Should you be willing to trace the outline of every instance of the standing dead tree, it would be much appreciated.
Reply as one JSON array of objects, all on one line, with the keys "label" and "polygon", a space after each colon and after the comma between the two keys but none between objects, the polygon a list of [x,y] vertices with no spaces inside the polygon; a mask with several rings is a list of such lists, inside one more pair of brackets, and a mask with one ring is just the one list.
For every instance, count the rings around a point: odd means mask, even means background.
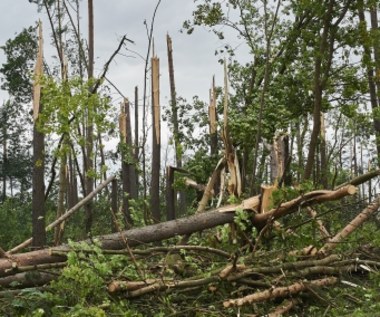
[{"label": "standing dead tree", "polygon": [[161,217],[160,208],[159,187],[161,159],[160,150],[161,152],[161,129],[160,106],[160,97],[159,74],[159,59],[155,56],[151,58],[152,66],[152,118],[153,123],[152,146],[152,165],[151,188],[151,205],[152,215],[154,222],[159,222]]},{"label": "standing dead tree", "polygon": [[40,248],[46,244],[45,219],[45,211],[44,192],[45,188],[44,179],[45,155],[44,153],[45,139],[44,134],[39,130],[38,123],[39,115],[42,111],[41,98],[41,85],[40,81],[43,74],[43,48],[42,23],[39,21],[39,46],[37,59],[35,67],[35,80],[33,90],[33,171],[32,181],[33,185],[32,196],[32,223],[33,245]]}]

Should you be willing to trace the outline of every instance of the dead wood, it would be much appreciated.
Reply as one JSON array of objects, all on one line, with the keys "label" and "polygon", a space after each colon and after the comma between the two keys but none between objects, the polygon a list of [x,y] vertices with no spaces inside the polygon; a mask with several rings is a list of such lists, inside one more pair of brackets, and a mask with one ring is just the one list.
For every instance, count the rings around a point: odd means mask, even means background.
[{"label": "dead wood", "polygon": [[221,213],[232,212],[233,212],[239,209],[244,210],[256,212],[259,208],[260,202],[260,197],[258,196],[253,196],[253,197],[246,199],[240,204],[235,204],[227,205],[220,207],[216,209],[215,210]]},{"label": "dead wood", "polygon": [[308,260],[293,262],[289,262],[283,263],[279,265],[275,265],[263,267],[250,267],[243,271],[236,271],[231,273],[227,278],[228,281],[238,280],[244,278],[254,275],[281,274],[285,274],[287,271],[292,272],[296,272],[300,271],[309,267],[324,267],[341,259],[338,255],[333,254],[329,256],[322,259],[316,259]]},{"label": "dead wood", "polygon": [[297,282],[289,286],[272,288],[267,290],[254,293],[241,298],[235,299],[231,299],[224,301],[223,305],[226,308],[237,306],[241,306],[251,304],[255,302],[261,302],[266,300],[278,298],[285,297],[299,293],[306,290],[308,286],[315,287],[320,287],[333,285],[338,282],[338,278],[334,277],[328,277],[322,279],[314,280],[306,282]]},{"label": "dead wood", "polygon": [[[241,204],[222,207],[206,213],[200,213],[189,217],[156,224],[140,228],[136,228],[119,233],[115,233],[98,237],[100,245],[103,249],[118,250],[125,249],[127,242],[129,247],[152,242],[160,241],[180,235],[189,235],[195,232],[201,231],[234,221],[234,211],[239,208],[248,210],[252,210],[256,208],[258,204],[258,197],[256,196],[246,200]],[[317,191],[306,194],[287,203],[282,204],[279,208],[263,214],[256,214],[253,220],[253,225],[258,227],[273,218],[278,218],[295,210],[300,206],[340,198],[355,192],[355,187],[350,185],[342,188],[336,191]],[[47,263],[52,263],[65,261],[65,255],[52,254],[51,249],[43,249],[20,254],[15,254],[12,259],[0,259],[0,276],[12,274],[12,269],[17,271],[17,267],[24,266],[37,265]],[[54,249],[64,251],[70,248],[64,245]]]},{"label": "dead wood", "polygon": [[[184,177],[184,182],[187,187],[193,188],[198,191],[202,192],[205,191],[206,187],[204,184],[200,184],[198,183],[194,180],[187,177]],[[212,191],[212,195],[214,195],[214,191]]]},{"label": "dead wood", "polygon": [[[114,280],[108,286],[108,292],[113,293],[125,291],[128,298],[132,298],[158,292],[177,291],[180,289],[190,289],[204,287],[211,283],[216,290],[219,282],[230,283],[237,283],[250,286],[257,288],[267,288],[267,291],[255,293],[252,301],[262,301],[279,297],[287,296],[304,290],[309,291],[315,286],[319,286],[328,285],[326,281],[299,282],[286,287],[271,288],[271,286],[283,281],[286,279],[295,277],[299,279],[302,277],[323,275],[342,276],[343,274],[358,271],[368,271],[368,269],[362,268],[352,259],[341,265],[341,261],[335,261],[340,258],[336,255],[332,255],[328,257],[320,260],[315,260],[301,261],[293,263],[286,263],[280,267],[273,268],[265,266],[258,268],[249,268],[245,265],[241,264],[235,265],[230,264],[225,267],[214,270],[201,277],[192,277],[185,279],[170,278],[170,277],[136,281]],[[249,275],[245,274],[238,274],[243,270],[246,274],[249,270]],[[375,263],[374,266],[377,268],[379,263]],[[269,295],[274,291],[275,296]],[[325,264],[330,264],[330,266],[325,266]],[[271,285],[267,283],[271,281]]]},{"label": "dead wood", "polygon": [[271,317],[280,317],[284,315],[284,314],[288,312],[298,304],[300,303],[300,300],[295,299],[291,299],[289,300],[285,300],[281,305],[277,307],[271,312],[266,316]]},{"label": "dead wood", "polygon": [[261,188],[260,205],[260,209],[259,213],[264,213],[270,210],[271,209],[269,209],[272,203],[272,196],[273,192],[276,188],[276,186],[272,185],[262,185]]},{"label": "dead wood", "polygon": [[121,281],[115,280],[111,282],[108,286],[108,292],[110,293],[114,293],[124,291],[133,291],[153,284],[156,283],[156,279],[146,279],[148,280],[140,281]]},{"label": "dead wood", "polygon": [[331,236],[327,229],[326,228],[321,220],[317,218],[317,212],[310,207],[308,207],[307,210],[308,214],[314,219],[318,219],[316,220],[317,226],[318,224],[318,229],[320,233],[322,239],[326,239],[330,237]]},{"label": "dead wood", "polygon": [[[143,256],[152,256],[159,253],[168,253],[181,252],[182,250],[191,251],[195,251],[199,254],[200,253],[210,253],[214,255],[217,255],[223,258],[227,259],[231,258],[231,254],[222,250],[210,247],[195,245],[175,245],[173,246],[164,247],[158,246],[160,247],[154,247],[143,249],[134,249],[133,253],[136,257],[138,256],[142,257]],[[118,255],[116,254],[130,256],[130,252],[126,249],[116,250],[111,250],[103,249],[102,252],[109,255]],[[51,254],[56,255],[66,256],[70,249],[62,250],[56,250],[54,247],[51,251]],[[85,253],[87,252],[89,253],[94,252],[90,250],[86,251],[85,249],[81,251]]]},{"label": "dead wood", "polygon": [[265,213],[255,215],[253,222],[254,226],[260,228],[264,227],[268,220],[274,220],[295,211],[298,207],[305,206],[309,206],[316,203],[320,203],[328,201],[338,200],[348,195],[354,195],[356,192],[356,187],[352,185],[348,185],[338,189],[334,191],[324,190],[318,190],[304,194],[290,201],[283,203],[278,207],[271,210]]},{"label": "dead wood", "polygon": [[241,192],[241,178],[240,171],[239,162],[237,158],[237,154],[231,139],[229,126],[228,121],[228,107],[229,103],[228,99],[229,97],[228,90],[228,86],[227,63],[225,59],[224,64],[224,90],[223,113],[223,123],[222,138],[224,145],[224,157],[229,174],[229,177],[227,181],[227,190],[229,195],[234,195],[240,198]]},{"label": "dead wood", "polygon": [[218,163],[215,169],[212,174],[211,178],[210,178],[208,183],[205,188],[204,193],[201,200],[198,205],[197,212],[198,213],[204,212],[206,208],[208,202],[211,196],[212,196],[213,190],[221,171],[225,166],[226,162],[225,159],[221,159]]},{"label": "dead wood", "polygon": [[13,287],[20,288],[24,288],[40,286],[45,285],[50,282],[54,279],[56,279],[58,275],[56,274],[45,272],[34,271],[32,272],[28,272],[18,273],[14,275],[0,278],[0,286],[6,288]]},{"label": "dead wood", "polygon": [[[201,231],[227,223],[233,222],[235,213],[229,212],[222,213],[218,211],[210,211],[212,212],[202,213],[186,218],[179,219],[152,225],[140,228],[136,228],[119,233],[115,233],[98,237],[99,243],[103,249],[118,250],[126,248],[125,240],[130,247],[147,243],[168,239],[178,235],[188,235],[194,232]],[[14,260],[4,259],[0,259],[0,276],[9,275],[12,268],[16,269],[20,266],[36,265],[46,263],[51,263],[65,261],[65,256],[52,254],[51,249],[43,249],[14,255]],[[59,247],[55,247],[54,250],[61,251],[69,250],[67,244]],[[4,273],[8,270],[8,274]],[[91,243],[91,241],[86,242]]]},{"label": "dead wood", "polygon": [[176,246],[162,247],[156,247],[150,248],[143,250],[134,250],[134,254],[139,255],[149,255],[153,254],[157,252],[171,252],[184,250],[191,251],[195,251],[200,252],[209,253],[220,256],[224,258],[228,259],[232,256],[229,253],[222,250],[210,247],[194,245],[174,245]]},{"label": "dead wood", "polygon": [[166,290],[174,288],[190,288],[200,286],[204,286],[210,283],[218,281],[220,279],[216,276],[209,277],[197,279],[191,279],[179,281],[173,280],[166,281],[162,279],[157,280],[156,282],[152,284],[136,290],[128,292],[126,296],[128,298],[132,298],[141,296],[150,293],[158,291]]},{"label": "dead wood", "polygon": [[345,227],[337,234],[331,239],[320,249],[318,253],[323,255],[327,253],[333,249],[344,239],[349,235],[355,230],[374,213],[377,212],[380,206],[380,195],[375,200],[362,211]]}]

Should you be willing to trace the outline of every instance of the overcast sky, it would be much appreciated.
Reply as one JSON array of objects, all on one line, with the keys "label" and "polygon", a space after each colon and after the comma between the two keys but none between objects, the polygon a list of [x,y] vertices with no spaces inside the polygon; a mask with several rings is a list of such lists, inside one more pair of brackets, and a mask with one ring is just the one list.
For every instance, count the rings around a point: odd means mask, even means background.
[{"label": "overcast sky", "polygon": [[[169,33],[173,41],[176,87],[177,85],[177,94],[190,100],[193,95],[198,95],[207,102],[212,75],[216,74],[217,85],[222,83],[222,66],[217,62],[217,58],[214,54],[215,50],[223,45],[213,34],[201,29],[189,36],[180,32],[183,21],[190,18],[195,5],[192,0],[162,0],[156,16],[154,36],[155,40],[155,50],[160,60],[161,86],[161,104],[168,103],[169,94],[166,47],[166,34]],[[129,48],[145,56],[147,48],[147,35],[144,20],[150,23],[155,6],[157,2],[153,0],[94,0],[95,16],[95,38],[96,74],[100,74],[104,64],[117,47],[120,39],[125,33],[129,39],[134,41],[136,45],[128,44]],[[7,39],[12,38],[25,27],[32,25],[40,18],[44,21],[45,45],[45,56],[55,53],[49,45],[50,41],[47,37],[50,31],[45,12],[38,13],[36,5],[30,3],[26,0],[0,0],[0,7],[1,16],[0,23],[0,45],[4,44]],[[123,51],[124,56],[119,55],[111,65],[108,75],[109,79],[116,84],[123,94],[133,100],[133,88],[138,85],[142,92],[142,86],[144,71],[144,60],[127,52]],[[86,38],[86,11],[84,10],[82,29]],[[7,98],[6,92],[1,92],[0,96],[2,100]],[[4,63],[4,55],[0,51],[0,63]],[[82,8],[86,9],[86,1],[82,1]]]}]

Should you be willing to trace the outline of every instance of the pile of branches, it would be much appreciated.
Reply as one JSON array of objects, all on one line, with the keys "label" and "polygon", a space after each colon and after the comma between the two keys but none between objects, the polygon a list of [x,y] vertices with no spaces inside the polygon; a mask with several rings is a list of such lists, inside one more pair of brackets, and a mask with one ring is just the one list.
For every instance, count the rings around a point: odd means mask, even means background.
[{"label": "pile of branches", "polygon": [[[377,212],[380,206],[380,197],[376,198],[364,208],[334,235],[329,232],[312,207],[313,205],[341,199],[356,194],[356,186],[380,173],[374,171],[372,174],[356,179],[333,190],[320,190],[304,193],[265,212],[260,212],[263,201],[259,196],[252,197],[239,204],[225,206],[185,218],[97,237],[96,245],[102,249],[105,255],[121,254],[134,264],[136,274],[133,279],[120,272],[111,277],[106,286],[110,296],[121,296],[137,303],[145,300],[151,303],[151,296],[174,294],[177,299],[185,297],[194,298],[201,303],[200,294],[205,294],[204,298],[216,300],[204,304],[207,309],[222,311],[226,314],[244,311],[247,316],[259,316],[264,313],[254,303],[265,303],[267,317],[281,316],[294,309],[303,305],[309,296],[325,301],[321,291],[327,287],[347,285],[351,287],[356,286],[352,278],[358,274],[365,275],[380,268],[380,256],[369,245],[354,249],[339,249],[348,236],[373,215]],[[58,278],[60,270],[67,265],[67,254],[73,250],[68,244],[57,247],[21,253],[3,252],[0,262],[0,285],[4,290],[1,295],[14,292],[13,288],[41,287]],[[273,235],[281,236],[285,245],[288,238],[298,234],[292,230],[285,230],[279,222],[285,216],[301,210],[307,212],[315,223],[322,241],[319,245],[305,245],[292,251],[285,247],[269,250],[270,240]],[[230,246],[218,244],[220,239],[214,228],[223,225],[235,225],[237,211],[249,212],[250,232],[254,231],[258,234],[253,238],[241,230],[234,230]],[[176,309],[172,309],[173,315],[185,316],[184,310],[180,310],[181,304],[177,303]],[[39,273],[30,278],[30,271]],[[150,245],[161,241],[160,247]],[[187,240],[189,244],[175,244]],[[94,241],[85,241],[90,245]]]}]

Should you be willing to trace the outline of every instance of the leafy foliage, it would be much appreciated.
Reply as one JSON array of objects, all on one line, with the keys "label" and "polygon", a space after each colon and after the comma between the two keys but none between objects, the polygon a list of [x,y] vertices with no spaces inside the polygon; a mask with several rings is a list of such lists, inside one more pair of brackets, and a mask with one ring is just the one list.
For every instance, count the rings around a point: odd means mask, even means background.
[{"label": "leafy foliage", "polygon": [[8,40],[1,48],[4,52],[7,58],[7,62],[3,64],[0,70],[4,77],[1,88],[7,91],[13,97],[14,97],[17,103],[25,103],[31,101],[32,83],[32,72],[37,52],[37,46],[36,27],[29,27],[21,32],[13,39]]},{"label": "leafy foliage", "polygon": [[17,197],[13,198],[8,198],[0,204],[0,245],[3,249],[7,250],[21,242],[31,236],[31,202],[29,197]]}]

